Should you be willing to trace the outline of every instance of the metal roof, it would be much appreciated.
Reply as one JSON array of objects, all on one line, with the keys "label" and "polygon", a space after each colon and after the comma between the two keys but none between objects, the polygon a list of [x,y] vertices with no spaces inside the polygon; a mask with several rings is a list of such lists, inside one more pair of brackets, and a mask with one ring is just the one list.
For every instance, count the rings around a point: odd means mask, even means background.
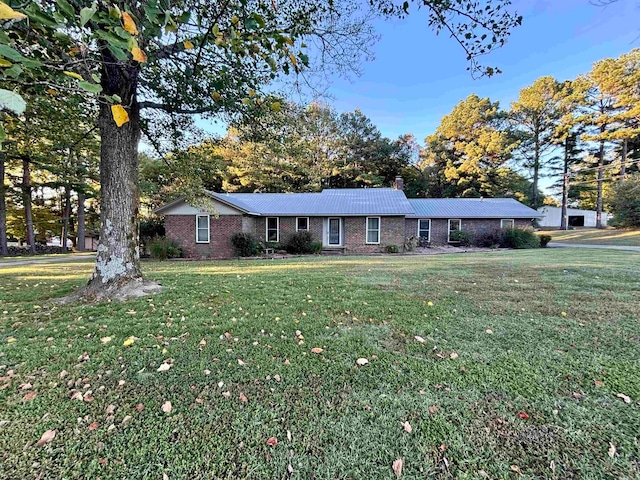
[{"label": "metal roof", "polygon": [[505,219],[516,218],[525,218],[530,219],[544,217],[539,212],[511,198],[457,198],[439,199],[430,198],[426,199],[408,199],[415,212],[408,217],[418,218],[501,218]]},{"label": "metal roof", "polygon": [[349,216],[374,215],[392,215],[404,216],[413,214],[413,209],[402,191],[389,188],[358,188],[354,189],[327,189],[319,193],[231,193],[225,194],[208,192],[212,197],[232,206],[236,206],[243,211],[258,215],[287,216],[328,216],[332,215]]}]

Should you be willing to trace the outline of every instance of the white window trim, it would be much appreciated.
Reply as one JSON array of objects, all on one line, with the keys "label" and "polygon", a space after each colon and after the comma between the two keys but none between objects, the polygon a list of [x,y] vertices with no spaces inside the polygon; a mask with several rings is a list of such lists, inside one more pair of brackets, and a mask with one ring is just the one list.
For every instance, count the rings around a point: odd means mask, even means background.
[{"label": "white window trim", "polygon": [[[196,220],[195,239],[196,243],[201,244],[211,243],[210,242],[210,215],[208,214],[196,214]],[[207,219],[207,240],[205,241],[200,241],[198,238],[198,234],[199,230],[198,223],[200,217],[206,217]]]},{"label": "white window trim", "polygon": [[420,230],[421,230],[420,226],[420,222],[425,220],[429,222],[429,226],[428,231],[429,233],[427,238],[427,242],[430,242],[431,226],[431,219],[421,218],[423,219],[418,219],[417,226],[417,236],[418,238],[422,238],[420,235]]},{"label": "white window trim", "polygon": [[277,237],[274,243],[279,243],[280,227],[279,217],[266,217],[265,220],[265,238],[266,242],[274,242],[269,240],[269,219],[274,218],[276,219],[277,223],[277,227],[276,234],[277,232]]},{"label": "white window trim", "polygon": [[448,219],[448,243],[452,242],[451,241],[450,239],[451,229],[451,222],[453,221],[457,221],[458,223],[458,230],[460,231],[462,230],[461,225],[461,219]]},{"label": "white window trim", "polygon": [[[381,217],[377,217],[376,216],[372,217],[366,217],[365,224],[365,244],[372,245],[378,245],[380,244],[381,236]],[[370,230],[368,224],[368,223],[370,219],[378,219],[378,227],[377,231],[378,235],[377,236],[378,240],[375,242],[369,242],[368,239],[368,234]],[[376,231],[372,229],[371,231]]]},{"label": "white window trim", "polygon": [[[296,232],[299,231],[310,231],[310,218],[308,217],[296,217]],[[302,230],[298,228],[298,220],[302,218],[305,218],[307,221],[307,229],[304,229]]]},{"label": "white window trim", "polygon": [[[500,227],[501,229],[510,228],[515,228],[515,220],[513,219],[501,219],[500,223]],[[511,226],[509,227],[504,227],[502,223],[506,221],[511,222]]]}]

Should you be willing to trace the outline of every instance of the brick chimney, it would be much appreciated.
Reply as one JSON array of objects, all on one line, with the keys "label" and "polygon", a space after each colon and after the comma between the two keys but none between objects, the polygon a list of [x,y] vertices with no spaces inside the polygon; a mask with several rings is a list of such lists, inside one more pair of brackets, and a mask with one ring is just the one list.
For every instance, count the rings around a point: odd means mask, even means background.
[{"label": "brick chimney", "polygon": [[397,175],[393,184],[393,188],[396,190],[403,191],[404,189],[404,181],[402,177],[398,175],[398,177]]}]

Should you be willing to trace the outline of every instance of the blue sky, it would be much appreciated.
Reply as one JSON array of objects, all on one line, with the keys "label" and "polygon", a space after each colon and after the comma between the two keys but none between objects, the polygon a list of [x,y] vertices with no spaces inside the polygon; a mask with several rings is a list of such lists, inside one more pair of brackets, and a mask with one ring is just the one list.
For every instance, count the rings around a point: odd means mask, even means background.
[{"label": "blue sky", "polygon": [[429,30],[423,12],[415,12],[405,20],[378,22],[377,28],[382,37],[375,47],[376,59],[364,65],[363,75],[350,81],[337,79],[330,90],[333,99],[329,102],[339,111],[362,110],[380,129],[384,135],[393,138],[405,133],[413,133],[420,142],[436,129],[442,116],[450,112],[456,103],[473,93],[499,101],[505,109],[517,98],[519,90],[542,76],[551,75],[560,80],[575,78],[579,74],[588,72],[595,61],[608,57],[614,57],[640,46],[640,26],[637,21],[640,13],[640,3],[633,0],[621,0],[606,7],[596,7],[587,0],[515,0],[512,5],[524,18],[522,26],[514,30],[506,46],[483,58],[487,64],[501,68],[503,73],[494,77],[474,80],[466,70],[467,64],[463,51],[455,41],[443,35],[437,37]]}]

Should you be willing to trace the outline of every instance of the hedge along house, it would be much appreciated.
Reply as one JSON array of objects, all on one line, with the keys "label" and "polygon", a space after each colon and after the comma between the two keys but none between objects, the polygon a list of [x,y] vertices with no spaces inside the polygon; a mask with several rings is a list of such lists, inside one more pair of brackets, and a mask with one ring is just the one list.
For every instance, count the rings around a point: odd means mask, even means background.
[{"label": "hedge along house", "polygon": [[235,232],[249,233],[258,241],[286,245],[291,236],[299,231],[309,231],[314,242],[322,242],[323,250],[362,254],[384,252],[388,246],[397,246],[401,252],[407,238],[419,236],[434,245],[449,243],[451,230],[460,229],[475,232],[500,228],[529,226],[540,214],[512,199],[407,199],[401,188],[402,182],[398,178],[396,188],[326,189],[319,193],[224,193],[206,192],[211,201],[211,207],[205,211],[194,207],[179,199],[155,210],[156,214],[164,215],[166,235],[182,246],[186,258],[232,258],[234,254],[231,238]]}]

